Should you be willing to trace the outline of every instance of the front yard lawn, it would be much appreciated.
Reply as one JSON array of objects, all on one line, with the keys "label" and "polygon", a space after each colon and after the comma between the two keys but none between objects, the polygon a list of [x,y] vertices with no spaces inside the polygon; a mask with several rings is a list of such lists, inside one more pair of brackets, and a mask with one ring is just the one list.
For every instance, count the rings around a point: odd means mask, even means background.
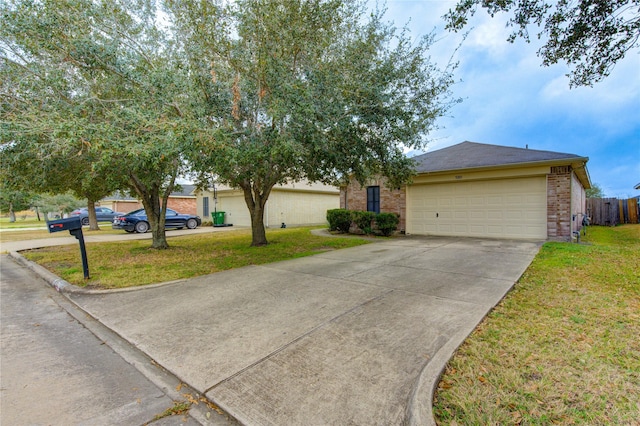
[{"label": "front yard lawn", "polygon": [[468,338],[450,361],[438,387],[434,400],[434,412],[438,423],[444,425],[533,424],[638,425],[640,421],[640,225],[626,225],[617,227],[590,227],[581,244],[547,242],[513,289]]},{"label": "front yard lawn", "polygon": [[91,278],[85,283],[78,245],[51,247],[21,252],[26,258],[43,266],[65,280],[78,286],[100,289],[122,288],[183,279],[249,265],[255,265],[311,255],[319,252],[355,246],[367,243],[367,240],[359,238],[330,238],[312,235],[308,227],[267,230],[268,245],[264,247],[250,247],[251,239],[250,230],[195,235],[191,236],[174,237],[169,240],[170,248],[166,250],[151,250],[149,240],[122,241],[109,243],[87,243],[87,254]]}]

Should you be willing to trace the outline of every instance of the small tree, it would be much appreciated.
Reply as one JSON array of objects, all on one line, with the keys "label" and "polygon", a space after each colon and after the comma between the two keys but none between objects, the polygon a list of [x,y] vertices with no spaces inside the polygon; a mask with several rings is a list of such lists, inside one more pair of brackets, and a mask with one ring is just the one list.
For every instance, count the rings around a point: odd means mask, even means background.
[{"label": "small tree", "polygon": [[591,188],[585,190],[586,196],[588,198],[604,198],[604,193],[602,189],[599,184],[595,183],[593,183],[591,187]]},{"label": "small tree", "polygon": [[71,193],[65,193],[63,194],[50,194],[40,195],[38,202],[38,206],[45,214],[47,217],[51,212],[62,218],[63,216],[80,207],[85,203],[78,199]]},{"label": "small tree", "polygon": [[32,202],[33,198],[32,194],[23,191],[11,190],[0,190],[0,211],[8,213],[11,224],[16,221],[16,216],[14,212],[26,210],[32,207]]}]

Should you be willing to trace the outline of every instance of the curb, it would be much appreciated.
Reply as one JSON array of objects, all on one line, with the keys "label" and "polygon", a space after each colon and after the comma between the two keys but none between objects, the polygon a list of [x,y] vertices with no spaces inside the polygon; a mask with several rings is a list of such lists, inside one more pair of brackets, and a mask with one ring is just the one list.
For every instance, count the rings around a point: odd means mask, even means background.
[{"label": "curb", "polygon": [[18,263],[24,267],[34,272],[48,283],[57,291],[63,293],[84,293],[87,291],[62,279],[43,267],[34,262],[28,260],[18,252],[12,251],[7,254]]},{"label": "curb", "polygon": [[[133,345],[117,333],[103,324],[71,299],[67,294],[96,294],[123,291],[128,291],[132,289],[108,290],[86,290],[72,284],[60,278],[45,268],[27,259],[18,252],[12,251],[7,254],[12,260],[31,271],[50,285],[63,296],[55,302],[64,310],[126,361],[133,366],[144,376],[153,383],[173,401],[188,401],[192,403],[187,415],[199,424],[203,425],[224,426],[233,426],[239,424],[233,418],[171,372],[155,362],[150,356]],[[148,424],[165,424],[163,419],[153,420]],[[183,280],[151,285],[155,287],[178,282]],[[132,288],[137,291],[141,288]]]},{"label": "curb", "polygon": [[12,251],[7,254],[16,262],[37,274],[56,290],[61,293],[70,294],[109,294],[123,292],[139,291],[183,282],[187,279],[181,279],[159,283],[123,288],[105,289],[99,290],[82,288],[72,284],[54,274],[38,264],[27,259],[18,252]]}]

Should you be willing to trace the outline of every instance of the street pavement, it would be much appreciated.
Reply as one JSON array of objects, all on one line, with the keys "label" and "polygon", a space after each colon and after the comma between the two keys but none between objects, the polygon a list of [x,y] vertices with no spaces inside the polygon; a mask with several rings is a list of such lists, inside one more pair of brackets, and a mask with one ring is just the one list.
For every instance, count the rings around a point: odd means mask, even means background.
[{"label": "street pavement", "polygon": [[[405,236],[371,244],[267,265],[251,266],[167,284],[117,292],[67,292],[68,299],[163,368],[177,380],[212,401],[240,423],[248,425],[433,425],[431,402],[438,379],[453,352],[516,282],[539,250],[541,242]],[[206,425],[210,419],[200,416],[197,421]]]},{"label": "street pavement", "polygon": [[[138,425],[153,421],[155,417],[175,405],[170,397],[72,316],[71,311],[80,316],[80,311],[40,279],[2,254],[0,268],[1,273],[0,284],[1,363],[0,368],[0,425],[105,425],[109,424]],[[198,425],[186,416],[173,417],[174,424]]]}]

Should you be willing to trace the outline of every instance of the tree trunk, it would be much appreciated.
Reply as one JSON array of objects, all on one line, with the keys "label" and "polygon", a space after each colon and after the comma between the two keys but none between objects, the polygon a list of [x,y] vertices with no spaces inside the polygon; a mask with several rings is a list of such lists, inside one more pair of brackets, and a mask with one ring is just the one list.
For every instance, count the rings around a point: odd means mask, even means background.
[{"label": "tree trunk", "polygon": [[88,209],[89,229],[90,230],[100,230],[98,223],[97,218],[95,207],[95,202],[92,200],[88,200],[87,209]]},{"label": "tree trunk", "polygon": [[264,223],[264,208],[273,185],[265,185],[262,188],[258,185],[247,182],[239,186],[243,189],[245,200],[250,212],[252,229],[252,241],[251,246],[264,246],[268,244]]},{"label": "tree trunk", "polygon": [[169,247],[166,237],[165,228],[165,214],[163,210],[163,205],[166,205],[166,199],[173,188],[173,179],[163,199],[163,202],[160,201],[160,186],[156,184],[147,186],[139,180],[135,174],[131,173],[130,176],[131,182],[136,193],[142,201],[147,217],[152,234],[152,244],[151,248],[158,249],[168,249]]},{"label": "tree trunk", "polygon": [[14,223],[16,222],[16,218],[15,213],[13,209],[13,204],[11,203],[9,203],[9,215],[10,219],[9,221],[10,223]]},{"label": "tree trunk", "polygon": [[264,209],[256,207],[251,211],[252,235],[252,241],[251,246],[263,246],[268,244],[266,237],[266,232],[264,224]]},{"label": "tree trunk", "polygon": [[143,204],[147,213],[147,216],[152,234],[152,248],[157,249],[168,249],[169,247],[166,237],[165,224],[165,212],[159,198],[159,194],[146,201],[143,200]]}]

